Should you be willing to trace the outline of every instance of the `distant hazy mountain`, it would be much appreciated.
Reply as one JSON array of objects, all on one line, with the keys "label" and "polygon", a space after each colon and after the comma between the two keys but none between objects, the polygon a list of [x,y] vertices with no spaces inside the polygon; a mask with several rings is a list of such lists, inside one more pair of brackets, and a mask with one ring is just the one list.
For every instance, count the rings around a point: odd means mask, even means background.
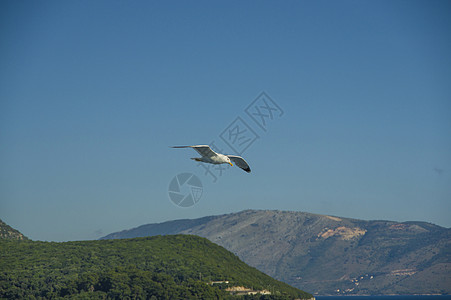
[{"label": "distant hazy mountain", "polygon": [[190,220],[179,220],[156,224],[150,224],[108,235],[103,239],[112,239],[183,233],[203,236],[238,255],[243,261],[273,277],[303,290],[322,295],[329,294],[451,294],[451,229],[446,228],[423,222],[366,221],[299,212],[246,210],[242,212]]},{"label": "distant hazy mountain", "polygon": [[5,223],[1,220],[0,221],[0,239],[19,240],[27,240],[28,238],[26,237],[21,233],[17,230],[11,227]]}]

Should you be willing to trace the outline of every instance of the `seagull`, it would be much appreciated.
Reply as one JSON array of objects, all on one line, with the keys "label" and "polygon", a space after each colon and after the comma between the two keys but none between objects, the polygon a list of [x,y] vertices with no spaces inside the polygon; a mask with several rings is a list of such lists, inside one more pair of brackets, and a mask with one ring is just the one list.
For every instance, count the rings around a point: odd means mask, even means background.
[{"label": "seagull", "polygon": [[215,152],[207,145],[194,145],[192,146],[174,146],[171,148],[192,148],[199,153],[203,157],[197,158],[190,158],[196,161],[201,162],[213,164],[222,164],[227,163],[233,166],[232,161],[240,168],[249,173],[251,172],[250,168],[246,161],[240,156],[228,155],[220,154]]}]

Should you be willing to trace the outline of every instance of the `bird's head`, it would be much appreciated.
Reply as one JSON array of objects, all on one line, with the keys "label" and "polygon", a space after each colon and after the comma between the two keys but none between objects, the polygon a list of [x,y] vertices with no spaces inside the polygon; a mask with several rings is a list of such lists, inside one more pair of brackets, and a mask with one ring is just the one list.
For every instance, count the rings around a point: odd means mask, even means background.
[{"label": "bird's head", "polygon": [[231,165],[229,166],[233,166],[233,165],[229,157],[227,157],[227,163]]}]

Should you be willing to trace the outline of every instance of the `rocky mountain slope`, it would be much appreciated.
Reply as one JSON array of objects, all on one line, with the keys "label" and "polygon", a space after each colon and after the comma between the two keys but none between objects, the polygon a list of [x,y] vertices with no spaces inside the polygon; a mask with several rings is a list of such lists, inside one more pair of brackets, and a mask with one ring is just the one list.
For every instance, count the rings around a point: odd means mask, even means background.
[{"label": "rocky mountain slope", "polygon": [[0,221],[0,239],[20,240],[27,240],[28,238],[26,237],[21,233],[17,230],[11,227],[5,223],[1,220]]},{"label": "rocky mountain slope", "polygon": [[125,238],[178,233],[192,234],[205,237],[235,253],[244,261],[271,276],[303,290],[322,295],[353,294],[451,294],[451,229],[421,222],[365,221],[299,212],[246,210],[242,212],[190,220],[179,220],[156,224],[150,224],[108,235],[105,239]]}]

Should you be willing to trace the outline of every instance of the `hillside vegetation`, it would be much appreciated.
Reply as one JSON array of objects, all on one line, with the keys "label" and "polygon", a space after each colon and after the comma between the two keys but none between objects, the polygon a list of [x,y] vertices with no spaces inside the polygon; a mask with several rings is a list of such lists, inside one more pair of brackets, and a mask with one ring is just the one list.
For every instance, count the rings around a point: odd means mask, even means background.
[{"label": "hillside vegetation", "polygon": [[[45,242],[0,240],[0,298],[16,299],[61,298],[59,297],[102,299],[230,299],[237,298],[225,289],[232,287],[243,287],[253,291],[270,291],[272,295],[245,295],[245,299],[282,299],[311,298],[310,294],[303,292],[284,283],[277,281],[240,261],[234,254],[204,238],[188,235],[174,235],[118,240],[84,241],[59,243]],[[212,285],[211,281],[220,281]]]}]

